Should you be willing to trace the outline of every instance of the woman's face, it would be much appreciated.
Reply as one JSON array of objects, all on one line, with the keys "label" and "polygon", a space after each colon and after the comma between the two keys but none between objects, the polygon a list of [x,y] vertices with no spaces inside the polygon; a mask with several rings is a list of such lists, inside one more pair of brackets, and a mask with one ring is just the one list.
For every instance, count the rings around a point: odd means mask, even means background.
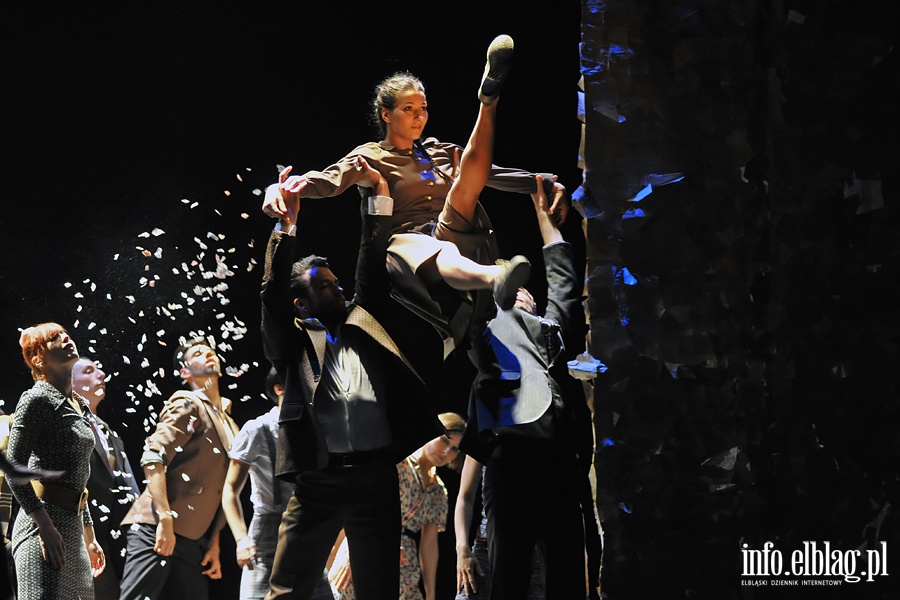
[{"label": "woman's face", "polygon": [[386,138],[390,141],[394,139],[393,145],[400,147],[405,147],[421,137],[425,126],[428,120],[427,102],[424,93],[416,89],[411,88],[400,92],[395,99],[395,106],[392,110],[382,109],[382,117],[385,122],[387,130]]},{"label": "woman's face", "polygon": [[49,338],[46,348],[46,354],[44,360],[45,367],[52,366],[57,366],[75,362],[78,358],[78,353],[76,344],[64,329]]},{"label": "woman's face", "polygon": [[461,434],[450,434],[449,436],[445,435],[440,436],[427,443],[423,448],[423,453],[428,460],[436,467],[446,466],[456,458],[460,451],[459,446],[461,438]]}]

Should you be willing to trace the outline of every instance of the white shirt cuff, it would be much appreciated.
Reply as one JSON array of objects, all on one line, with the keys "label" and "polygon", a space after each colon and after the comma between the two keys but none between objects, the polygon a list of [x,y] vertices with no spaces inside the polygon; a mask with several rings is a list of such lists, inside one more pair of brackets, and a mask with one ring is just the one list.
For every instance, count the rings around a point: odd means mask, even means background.
[{"label": "white shirt cuff", "polygon": [[296,236],[296,225],[292,224],[286,227],[283,225],[281,221],[277,221],[273,231],[282,232],[287,235],[292,236]]},{"label": "white shirt cuff", "polygon": [[388,196],[373,195],[368,198],[368,215],[387,216],[392,216],[393,210],[393,198]]}]

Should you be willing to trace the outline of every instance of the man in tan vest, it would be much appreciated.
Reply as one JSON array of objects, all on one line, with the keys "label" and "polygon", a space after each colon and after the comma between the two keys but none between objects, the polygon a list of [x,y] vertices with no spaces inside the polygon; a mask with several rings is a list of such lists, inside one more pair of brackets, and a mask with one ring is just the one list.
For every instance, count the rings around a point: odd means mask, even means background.
[{"label": "man in tan vest", "polygon": [[230,401],[219,395],[220,361],[214,349],[204,339],[192,339],[181,344],[175,354],[175,367],[190,390],[176,391],[163,407],[155,430],[147,439],[141,462],[147,486],[121,524],[127,531],[127,553],[121,589],[121,600],[176,599],[206,600],[208,596],[207,578],[217,579],[222,577],[219,556],[219,532],[226,521],[220,504],[229,463],[228,452],[238,428],[229,415]]}]

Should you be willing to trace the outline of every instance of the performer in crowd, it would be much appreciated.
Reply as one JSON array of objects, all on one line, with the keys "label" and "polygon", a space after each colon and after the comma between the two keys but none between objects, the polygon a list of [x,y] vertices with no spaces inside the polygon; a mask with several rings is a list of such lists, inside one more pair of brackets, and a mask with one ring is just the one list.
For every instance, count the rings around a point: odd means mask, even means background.
[{"label": "performer in crowd", "polygon": [[[513,39],[502,34],[491,43],[478,96],[481,102],[475,126],[460,159],[461,147],[432,138],[421,139],[429,116],[424,84],[410,73],[396,73],[376,86],[372,118],[383,140],[360,145],[336,163],[320,171],[309,171],[302,175],[287,177],[281,184],[268,187],[263,210],[276,218],[285,215],[284,195],[297,194],[305,198],[334,197],[360,182],[364,176],[356,167],[358,157],[362,157],[385,177],[394,206],[387,264],[396,296],[440,333],[445,357],[464,339],[473,313],[472,298],[465,292],[492,289],[499,304],[509,309],[514,301],[516,288],[528,279],[528,264],[522,256],[505,265],[515,279],[512,285],[504,285],[503,271],[495,263],[499,256],[491,222],[477,198],[485,185],[505,191],[529,194],[536,190],[535,173],[492,166],[493,140],[497,101],[513,56]],[[569,202],[562,185],[552,182],[553,211],[561,221],[566,217]],[[489,294],[475,294],[475,300],[492,304]],[[363,185],[359,189],[364,198],[370,193]],[[556,176],[543,174],[549,184]]]},{"label": "performer in crowd", "polygon": [[287,210],[271,234],[266,251],[262,291],[262,335],[265,354],[286,384],[280,415],[276,475],[296,484],[282,518],[267,598],[310,598],[319,581],[340,530],[346,531],[357,596],[360,600],[394,598],[400,590],[396,556],[400,533],[400,498],[396,464],[429,440],[445,433],[423,383],[382,324],[382,320],[395,322],[391,308],[405,309],[391,299],[384,263],[390,228],[390,200],[385,179],[360,157],[358,166],[368,174],[363,183],[374,187],[377,195],[368,199],[356,275],[354,301],[348,305],[339,282],[325,258],[313,255],[294,261],[300,196],[291,194],[286,201]]},{"label": "performer in crowd", "polygon": [[494,317],[488,321],[472,352],[478,370],[473,385],[467,430],[461,448],[486,466],[483,495],[487,517],[492,599],[521,600],[526,597],[530,579],[532,556],[539,539],[544,544],[546,569],[546,599],[586,598],[584,522],[580,499],[579,432],[578,415],[583,415],[584,398],[563,392],[560,380],[568,376],[566,362],[562,359],[565,336],[578,324],[574,317],[580,313],[581,291],[573,265],[571,245],[565,241],[550,216],[547,196],[540,185],[533,198],[542,239],[548,294],[547,308],[543,315],[538,314],[532,295],[520,288],[514,308],[505,310],[498,306]]},{"label": "performer in crowd", "polygon": [[[236,560],[242,571],[239,600],[263,600],[269,588],[269,581],[277,543],[277,533],[281,518],[293,490],[292,484],[275,477],[276,445],[279,430],[278,420],[284,393],[284,386],[274,368],[270,368],[265,381],[265,394],[275,404],[267,413],[244,424],[235,439],[229,454],[231,461],[227,474],[223,498],[223,508],[236,544]],[[250,500],[254,510],[249,528],[245,522],[240,496],[249,476],[251,486]],[[321,580],[314,593],[313,600],[334,600],[324,569]]]},{"label": "performer in crowd", "polygon": [[174,364],[187,388],[172,394],[161,412],[154,432],[147,439],[141,461],[147,485],[122,522],[127,531],[127,552],[121,588],[121,600],[191,599],[205,600],[209,594],[208,579],[221,579],[219,536],[225,521],[221,501],[229,460],[227,455],[238,428],[229,415],[231,402],[219,393],[220,360],[215,350],[205,338],[191,338],[180,344],[174,355]]},{"label": "performer in crowd", "polygon": [[103,548],[107,561],[106,570],[94,580],[95,600],[118,600],[120,595],[119,583],[124,569],[126,535],[119,525],[140,493],[121,438],[97,413],[98,407],[106,398],[106,374],[95,361],[82,355],[74,366],[72,371],[73,389],[87,400],[89,411],[86,415],[95,438],[94,450],[90,459],[91,473],[87,485],[89,496],[88,506],[92,516],[96,538]]},{"label": "performer in crowd", "polygon": [[19,341],[25,361],[32,373],[35,385],[23,393],[17,405],[9,439],[8,457],[11,462],[32,468],[62,471],[61,476],[52,480],[39,479],[31,482],[9,481],[20,508],[13,527],[12,549],[16,570],[18,600],[94,598],[93,579],[102,573],[106,565],[105,554],[95,538],[90,510],[86,510],[88,496],[86,488],[95,439],[86,416],[89,410],[85,401],[72,389],[72,369],[79,357],[76,344],[60,324],[44,323],[24,330]]}]

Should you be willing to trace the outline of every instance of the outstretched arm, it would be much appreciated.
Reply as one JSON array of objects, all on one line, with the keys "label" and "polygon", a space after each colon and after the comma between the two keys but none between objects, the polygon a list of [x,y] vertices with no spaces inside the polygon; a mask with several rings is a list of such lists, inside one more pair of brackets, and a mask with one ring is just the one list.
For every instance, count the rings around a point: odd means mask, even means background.
[{"label": "outstretched arm", "polygon": [[[280,206],[278,221],[269,239],[266,250],[261,293],[261,326],[264,354],[281,373],[291,346],[291,336],[294,314],[289,287],[291,265],[294,259],[296,226],[299,209],[299,191],[279,195]],[[286,181],[290,172],[289,166],[278,175],[281,183]],[[270,210],[264,202],[263,211],[270,215]]]},{"label": "outstretched arm", "polygon": [[537,219],[543,242],[545,246],[554,243],[563,241],[563,237],[551,215],[551,207],[550,200],[547,193],[547,187],[543,185],[544,181],[543,176],[537,175],[536,180],[538,190],[531,195],[535,207]]},{"label": "outstretched arm", "polygon": [[255,540],[249,536],[240,499],[240,495],[248,478],[250,466],[247,462],[231,459],[226,477],[222,500],[222,507],[234,539],[236,543],[236,559],[238,566],[242,568],[246,566],[252,571],[257,555]]},{"label": "outstretched arm", "polygon": [[425,600],[436,600],[436,577],[439,554],[438,537],[438,525],[434,523],[426,523],[422,526],[420,534],[419,557],[422,581],[425,592]]},{"label": "outstretched arm", "polygon": [[[302,175],[291,175],[267,187],[262,211],[271,216],[277,218],[283,217],[287,209],[284,198],[285,194],[297,193],[304,198],[322,198],[338,196],[355,185],[366,185],[361,181],[364,175],[357,167],[357,161],[361,156],[375,163],[380,158],[382,150],[376,143],[372,142],[359,146],[337,162],[320,171],[308,171]],[[289,173],[292,167],[287,167]]]},{"label": "outstretched arm", "polygon": [[393,204],[387,183],[383,176],[364,159],[359,156],[358,167],[363,174],[359,185],[372,188],[375,193],[364,201],[361,207],[362,221],[360,245],[355,277],[354,301],[376,316],[384,302],[389,298],[390,286],[386,269],[387,248],[391,233]]},{"label": "outstretched arm", "polygon": [[550,213],[550,206],[545,186],[542,185],[542,177],[538,176],[538,191],[532,195],[538,222],[544,246],[543,250],[548,288],[548,304],[544,316],[560,325],[564,340],[571,328],[577,306],[581,301],[581,292],[578,286],[578,279],[574,269],[571,245],[565,241]]},{"label": "outstretched arm", "polygon": [[466,596],[470,596],[477,591],[475,583],[475,575],[484,575],[469,546],[468,539],[474,508],[476,494],[482,471],[482,465],[468,454],[465,459],[461,475],[460,484],[454,515],[455,544],[457,556],[457,592],[465,592]]}]

